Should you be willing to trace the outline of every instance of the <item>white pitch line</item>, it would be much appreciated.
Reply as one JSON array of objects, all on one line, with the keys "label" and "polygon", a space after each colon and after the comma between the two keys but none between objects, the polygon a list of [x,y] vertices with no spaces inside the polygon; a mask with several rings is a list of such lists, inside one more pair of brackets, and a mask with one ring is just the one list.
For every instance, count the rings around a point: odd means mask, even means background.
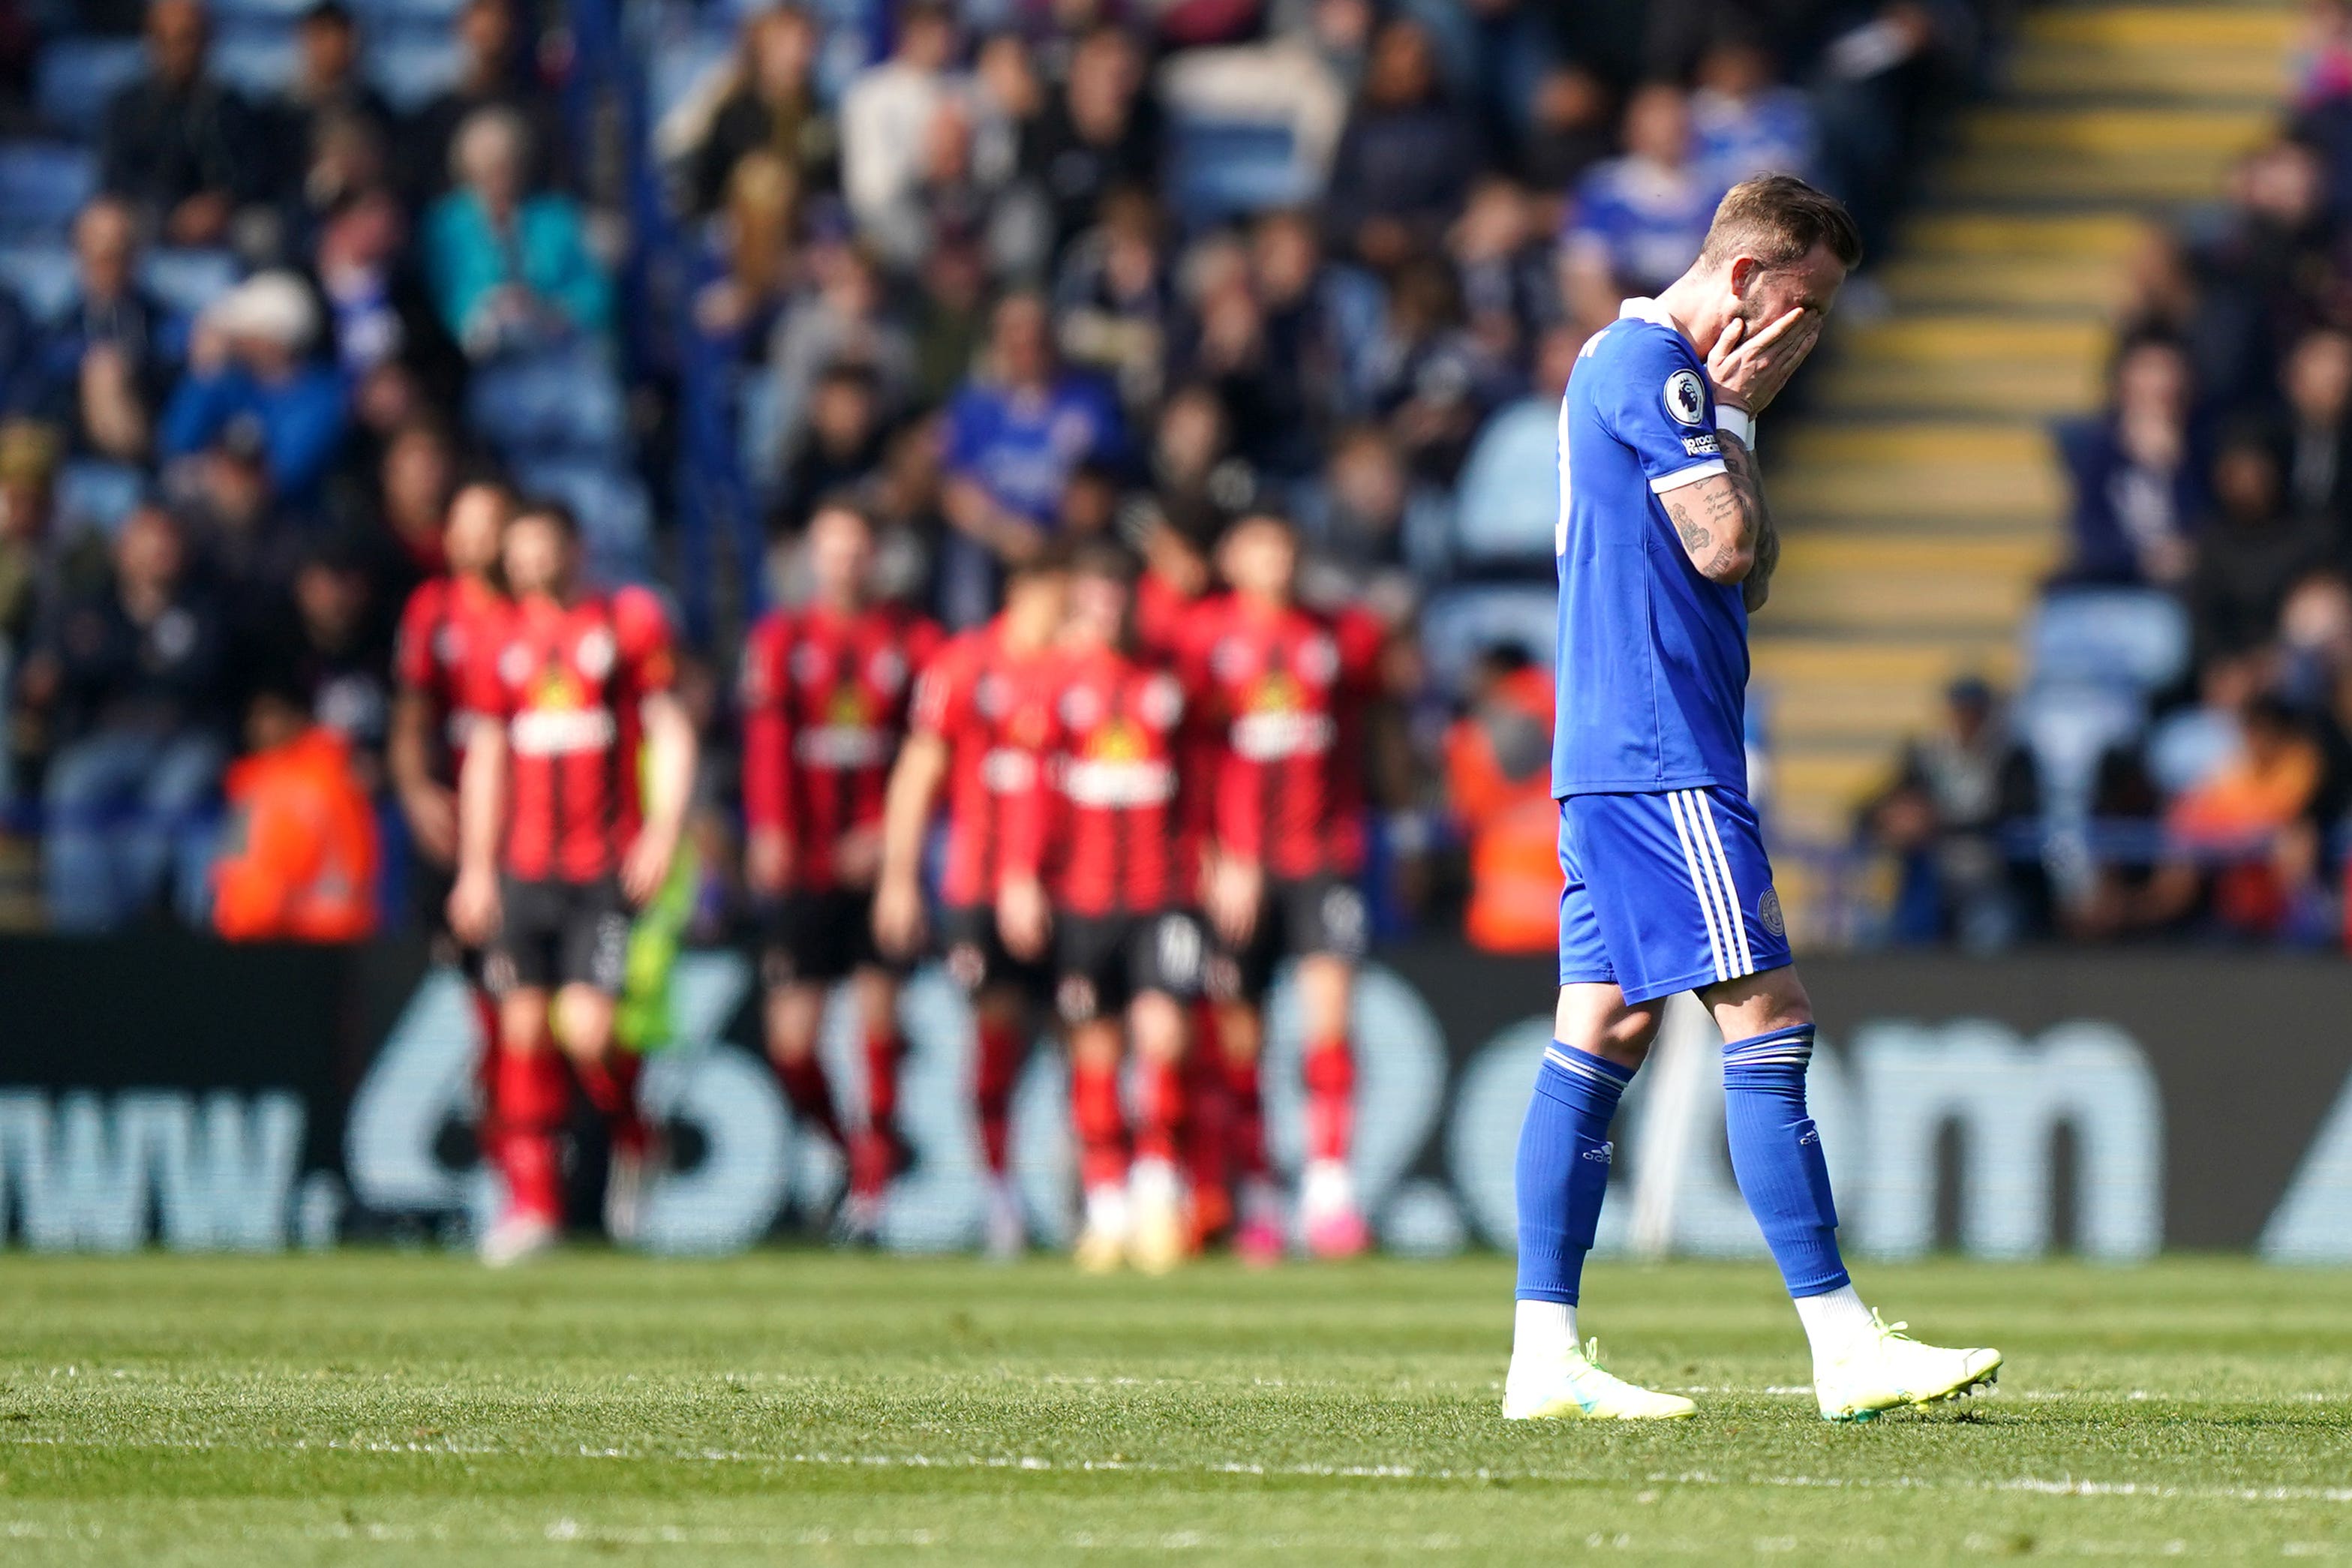
[{"label": "white pitch line", "polygon": [[[667,1452],[614,1447],[537,1450],[490,1446],[303,1439],[282,1445],[225,1442],[204,1438],[120,1440],[0,1435],[0,1446],[188,1449],[247,1452],[326,1451],[489,1458],[614,1459],[634,1462],[692,1462],[888,1468],[1176,1475],[1242,1475],[1262,1477],[1453,1482],[1490,1480],[1581,1483],[1615,1479],[1585,1472],[1523,1469],[1424,1468],[1401,1465],[1272,1465],[1245,1461],[1190,1464],[1115,1458],[1054,1459],[1033,1456],[880,1454],[815,1452],[774,1453],[716,1448]],[[1933,1480],[1898,1476],[1888,1479],[1780,1475],[1727,1476],[1709,1471],[1654,1472],[1643,1478],[1649,1483],[1736,1488],[2013,1493],[2085,1499],[2128,1498],[2259,1503],[2352,1504],[2352,1487],[2243,1487],[2181,1486],[2169,1483],[2026,1477],[1990,1480]]]}]

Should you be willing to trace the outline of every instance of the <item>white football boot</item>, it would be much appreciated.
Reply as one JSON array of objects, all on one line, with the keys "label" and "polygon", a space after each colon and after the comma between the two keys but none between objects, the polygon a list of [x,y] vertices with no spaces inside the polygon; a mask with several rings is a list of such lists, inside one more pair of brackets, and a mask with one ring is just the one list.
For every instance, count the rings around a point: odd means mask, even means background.
[{"label": "white football boot", "polygon": [[1995,1384],[2003,1359],[2000,1351],[1988,1348],[1952,1349],[1924,1344],[1904,1334],[1905,1323],[1885,1324],[1872,1311],[1875,1332],[1857,1339],[1836,1360],[1816,1366],[1815,1385],[1821,1415],[1832,1421],[1865,1421],[1886,1410],[1903,1406],[1921,1407]]},{"label": "white football boot", "polygon": [[1597,1364],[1597,1341],[1588,1342],[1581,1352],[1571,1350],[1561,1357],[1526,1361],[1516,1355],[1507,1376],[1503,1412],[1505,1419],[1628,1420],[1691,1418],[1696,1407],[1689,1398],[1640,1388],[1604,1371]]},{"label": "white football boot", "polygon": [[560,1240],[558,1226],[547,1217],[519,1210],[507,1213],[481,1237],[478,1247],[479,1260],[488,1268],[502,1268],[521,1264],[553,1249]]}]

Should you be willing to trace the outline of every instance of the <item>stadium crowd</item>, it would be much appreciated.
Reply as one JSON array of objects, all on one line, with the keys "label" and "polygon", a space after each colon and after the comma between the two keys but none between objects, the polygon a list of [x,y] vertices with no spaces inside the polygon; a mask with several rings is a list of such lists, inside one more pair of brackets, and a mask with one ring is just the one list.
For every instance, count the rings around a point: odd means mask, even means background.
[{"label": "stadium crowd", "polygon": [[2343,880],[2352,810],[2352,288],[2346,222],[2352,215],[2352,10],[2332,3],[2313,7],[2293,99],[2277,134],[2240,159],[2220,200],[2168,229],[2151,230],[2132,263],[2102,410],[2053,431],[2072,489],[2070,555],[2044,592],[2021,693],[2012,703],[1975,677],[1951,687],[1941,728],[1907,749],[1892,786],[1862,815],[1862,841],[1897,857],[1902,871],[1886,932],[1893,940],[1999,945],[2035,937],[2105,941],[2189,936],[2319,948],[2352,937]]},{"label": "stadium crowd", "polygon": [[37,846],[47,923],[94,931],[163,916],[254,934],[251,885],[323,860],[223,848],[223,790],[237,823],[331,793],[335,857],[374,886],[319,930],[372,929],[428,860],[389,771],[395,620],[416,585],[441,572],[449,498],[478,473],[568,501],[604,578],[658,584],[682,632],[682,690],[707,747],[697,801],[697,932],[719,937],[750,913],[739,867],[738,715],[722,673],[756,614],[809,593],[807,521],[826,498],[852,497],[877,528],[876,592],[961,629],[992,614],[1005,574],[1055,538],[1114,538],[1145,563],[1147,593],[1201,594],[1221,530],[1259,509],[1297,520],[1307,601],[1367,609],[1385,630],[1366,743],[1373,919],[1386,931],[1473,896],[1472,930],[1502,945],[1546,945],[1524,879],[1462,873],[1534,858],[1546,705],[1523,668],[1547,647],[1553,405],[1584,331],[1689,259],[1719,191],[1746,173],[1794,168],[1844,193],[1875,237],[1931,106],[1967,79],[1982,19],[1960,3],[1542,5],[1492,0],[1179,3],[530,5],[527,0],[157,0],[0,4],[0,669],[10,695],[0,799],[10,835]]}]

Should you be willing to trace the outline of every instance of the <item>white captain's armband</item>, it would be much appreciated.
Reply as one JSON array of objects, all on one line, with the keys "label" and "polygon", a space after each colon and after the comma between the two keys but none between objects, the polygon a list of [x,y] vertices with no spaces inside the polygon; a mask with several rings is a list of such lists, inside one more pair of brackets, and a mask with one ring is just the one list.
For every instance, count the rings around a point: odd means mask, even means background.
[{"label": "white captain's armband", "polygon": [[1729,434],[1738,439],[1742,446],[1753,452],[1755,446],[1756,417],[1748,412],[1719,404],[1715,406],[1715,424],[1718,431]]}]

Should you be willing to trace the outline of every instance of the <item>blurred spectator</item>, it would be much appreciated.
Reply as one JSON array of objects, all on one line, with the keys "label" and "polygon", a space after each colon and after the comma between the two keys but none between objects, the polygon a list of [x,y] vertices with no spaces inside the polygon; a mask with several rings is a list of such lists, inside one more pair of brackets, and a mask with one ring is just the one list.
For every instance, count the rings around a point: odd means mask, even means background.
[{"label": "blurred spectator", "polygon": [[[16,693],[16,676],[32,652],[35,637],[55,618],[68,596],[103,578],[105,551],[90,531],[68,531],[56,516],[54,487],[60,454],[55,435],[45,426],[23,421],[0,425],[0,692]],[[37,757],[44,742],[37,717],[12,701],[5,725],[0,727],[0,820],[12,814],[18,801],[19,763]]]},{"label": "blurred spectator", "polygon": [[1371,266],[1387,271],[1433,250],[1444,228],[1459,212],[1470,181],[1483,161],[1476,119],[1448,102],[1441,91],[1429,36],[1417,22],[1401,16],[1383,25],[1375,37],[1360,99],[1340,140],[1325,197],[1327,222],[1335,241]]},{"label": "blurred spectator", "polygon": [[1591,331],[1612,320],[1622,297],[1654,293],[1684,271],[1696,256],[1722,190],[1694,159],[1689,105],[1683,89],[1670,83],[1652,83],[1636,92],[1627,105],[1623,132],[1625,154],[1593,166],[1577,185],[1565,237],[1562,284],[1572,317]]},{"label": "blurred spectator", "polygon": [[1893,216],[1916,181],[1928,121],[1968,79],[1981,25],[1977,7],[1925,0],[1866,0],[1839,9],[1816,68],[1812,101],[1822,129],[1822,183],[1844,200],[1855,217],[1867,256],[1883,249]]},{"label": "blurred spectator", "polygon": [[1864,842],[1895,858],[1899,882],[1889,921],[1889,940],[1906,944],[1958,939],[1978,950],[2006,945],[2046,917],[2047,889],[2038,864],[2012,857],[2002,830],[2038,820],[2042,805],[2032,755],[2013,738],[2000,717],[1994,690],[1980,679],[1964,678],[1947,689],[1942,728],[1906,745],[1893,784],[1864,810],[1861,831]]},{"label": "blurred spectator", "polygon": [[1327,602],[1411,603],[1417,595],[1413,584],[1417,573],[1425,581],[1442,569],[1447,518],[1444,497],[1432,486],[1414,483],[1388,433],[1373,425],[1343,431],[1333,444],[1315,504],[1299,508],[1306,553],[1302,577],[1317,586],[1305,596]]},{"label": "blurred spectator", "polygon": [[612,326],[612,289],[603,264],[590,251],[581,212],[568,197],[529,188],[530,132],[522,116],[509,108],[496,107],[478,110],[460,126],[450,155],[457,185],[430,209],[422,237],[424,264],[447,329],[475,359],[547,346],[579,334],[602,339]]},{"label": "blurred spectator", "polygon": [[886,312],[884,285],[869,256],[856,247],[835,246],[812,289],[803,289],[779,316],[768,346],[772,397],[766,407],[771,426],[754,434],[753,473],[772,489],[781,479],[782,465],[799,452],[804,441],[810,400],[816,382],[830,367],[855,366],[868,375],[881,417],[895,417],[918,394],[918,346],[908,331]]},{"label": "blurred spectator", "polygon": [[1103,196],[1119,186],[1148,189],[1157,184],[1161,132],[1156,100],[1144,93],[1144,65],[1139,48],[1123,30],[1100,26],[1087,34],[1071,54],[1067,73],[1058,90],[1048,94],[1043,110],[1028,132],[1020,156],[1021,167],[1039,183],[1049,206],[1055,253],[1097,219]]},{"label": "blurred spectator", "polygon": [[1235,280],[1221,308],[1234,318],[1225,331],[1244,346],[1254,342],[1256,359],[1244,398],[1240,382],[1226,384],[1227,407],[1235,417],[1237,444],[1258,466],[1286,478],[1309,474],[1320,458],[1318,437],[1337,422],[1341,405],[1350,402],[1349,348],[1328,290],[1333,278],[1325,265],[1318,228],[1306,215],[1296,211],[1276,211],[1260,218],[1250,239],[1247,279]]},{"label": "blurred spectator", "polygon": [[320,234],[315,249],[315,268],[331,319],[332,340],[338,364],[356,383],[388,363],[407,359],[428,364],[456,353],[434,316],[432,303],[406,259],[406,218],[388,192],[375,188],[345,202]]},{"label": "blurred spectator", "polygon": [[2273,395],[2280,362],[2294,340],[2312,325],[2337,314],[2340,290],[2335,229],[2325,204],[2325,171],[2312,148],[2284,139],[2257,149],[2242,160],[2230,174],[2228,208],[2218,233],[2195,251],[2200,287],[2200,395],[2225,407],[2261,404]]},{"label": "blurred spectator", "polygon": [[76,448],[100,457],[131,463],[146,458],[152,443],[155,414],[163,400],[176,358],[168,312],[137,282],[137,219],[128,204],[102,196],[79,214],[72,231],[77,267],[76,290],[68,310],[41,334],[35,361],[40,389],[31,406],[69,432]]},{"label": "blurred spectator", "polygon": [[1031,278],[1043,267],[1049,241],[1042,211],[1008,193],[981,164],[973,105],[967,96],[948,96],[938,103],[916,144],[911,178],[898,185],[893,198],[861,214],[863,232],[883,261],[899,275],[912,275],[941,245],[977,244],[992,273],[1000,278]]},{"label": "blurred spectator", "polygon": [[943,563],[942,603],[955,626],[976,624],[991,614],[999,563],[1024,558],[1038,549],[1057,513],[1061,489],[1076,466],[1090,459],[1118,461],[1125,456],[1126,434],[1115,397],[1098,379],[1062,368],[1055,356],[1046,302],[1033,293],[1013,293],[999,305],[993,316],[987,368],[955,395],[946,412],[946,514],[953,531]]},{"label": "blurred spectator", "polygon": [[2326,558],[2333,539],[2325,519],[2290,514],[2284,507],[2277,444],[2265,426],[2246,422],[2227,434],[2218,447],[2211,466],[2212,510],[2198,528],[2196,563],[2184,585],[2198,648],[2204,658],[2248,651],[2270,641],[2285,593],[2296,580]]},{"label": "blurred spectator", "polygon": [[801,192],[793,166],[776,153],[763,149],[750,151],[737,160],[726,182],[723,208],[713,226],[721,272],[697,293],[693,315],[698,331],[719,341],[765,330],[782,307],[795,279],[795,229]]},{"label": "blurred spectator", "polygon": [[1613,141],[1614,101],[1607,83],[1589,67],[1571,62],[1554,67],[1538,82],[1530,109],[1529,123],[1520,139],[1517,172],[1532,191],[1559,193],[1575,186],[1587,170],[1610,153]]},{"label": "blurred spectator", "polygon": [[[288,162],[276,182],[278,192],[289,195],[311,183],[321,142],[330,136],[364,141],[375,150],[379,163],[395,119],[384,99],[361,76],[361,39],[357,19],[341,0],[320,0],[302,14],[296,26],[297,71],[284,97],[264,108],[258,121],[272,144],[270,153]],[[302,191],[315,201],[323,192]]]},{"label": "blurred spectator", "polygon": [[1447,246],[1464,299],[1469,331],[1486,357],[1499,366],[1525,364],[1535,336],[1561,316],[1553,250],[1537,224],[1533,203],[1518,185],[1505,177],[1488,176],[1475,184],[1463,215],[1449,232]]},{"label": "blurred spectator", "polygon": [[334,728],[312,721],[298,690],[272,685],[256,692],[247,704],[245,724],[247,755],[228,769],[225,785],[226,821],[222,858],[214,868],[213,928],[227,941],[358,942],[373,934],[376,921],[375,887],[380,856],[376,819],[367,788],[353,766],[348,742]]},{"label": "blurred spectator", "polygon": [[1733,32],[1722,36],[1700,55],[1690,110],[1699,163],[1712,184],[1720,190],[1759,174],[1780,173],[1815,180],[1817,132],[1809,103],[1802,90],[1779,82],[1769,49],[1754,36]]},{"label": "blurred spectator", "polygon": [[938,0],[913,0],[897,10],[895,48],[889,58],[865,70],[849,84],[841,102],[842,174],[844,193],[861,228],[871,231],[887,225],[922,180],[940,133],[941,111],[962,95],[950,70],[957,47],[953,10]]},{"label": "blurred spectator", "polygon": [[308,286],[292,272],[257,274],[216,300],[199,320],[189,352],[188,372],[163,413],[158,444],[164,458],[178,459],[201,452],[240,426],[250,425],[268,462],[268,478],[278,495],[299,503],[311,501],[343,435],[347,417],[345,387],[336,371],[312,358],[320,326],[317,303]]},{"label": "blurred spectator", "polygon": [[730,85],[712,113],[708,130],[693,151],[688,179],[692,212],[707,214],[720,206],[740,162],[754,152],[774,155],[791,172],[796,189],[812,192],[830,188],[838,178],[839,138],[816,93],[813,77],[821,38],[816,24],[798,5],[785,5],[749,16],[743,23],[740,46]]},{"label": "blurred spectator", "polygon": [[390,721],[391,619],[370,580],[366,556],[350,542],[328,540],[310,550],[295,572],[288,613],[279,614],[238,652],[243,683],[249,691],[281,686],[299,693],[305,712],[349,742],[354,764],[371,787],[380,781]]},{"label": "blurred spectator", "polygon": [[346,536],[363,542],[360,548],[377,563],[386,602],[404,600],[415,581],[446,570],[441,542],[447,506],[458,488],[458,458],[446,428],[431,416],[418,416],[396,429],[383,447],[373,493],[375,516],[341,519]]},{"label": "blurred spectator", "polygon": [[210,22],[199,0],[152,0],[145,23],[149,64],[148,73],[121,89],[107,108],[101,146],[101,185],[132,203],[144,223],[174,245],[203,246],[224,242],[238,203],[261,193],[264,153],[256,147],[251,111],[236,94],[207,73]]},{"label": "blurred spectator", "polygon": [[1381,335],[1371,353],[1371,409],[1382,417],[1418,476],[1447,484],[1454,480],[1476,430],[1490,410],[1516,393],[1521,385],[1511,365],[1498,359],[1462,322],[1462,304],[1454,274],[1441,263],[1428,261],[1408,266],[1392,289]]},{"label": "blurred spectator", "polygon": [[1054,307],[1061,349],[1070,363],[1096,369],[1114,379],[1129,409],[1144,412],[1160,398],[1165,375],[1169,331],[1175,303],[1165,256],[1162,216],[1156,203],[1140,189],[1121,187],[1108,194],[1102,202],[1102,222],[1078,237],[1065,258],[1055,289]]},{"label": "blurred spectator", "polygon": [[2288,421],[2286,507],[2298,515],[2326,520],[2334,535],[2331,542],[2340,557],[2352,551],[2352,332],[2330,326],[2305,334],[2290,352],[2281,378]]},{"label": "blurred spectator", "polygon": [[1553,531],[1559,514],[1559,430],[1560,402],[1585,334],[1563,326],[1546,334],[1539,346],[1532,392],[1496,411],[1479,429],[1463,468],[1456,506],[1458,541],[1474,567],[1518,564],[1551,573]]},{"label": "blurred spectator", "polygon": [[2145,338],[2124,347],[2116,363],[2112,413],[2061,426],[2056,437],[2073,485],[2073,558],[2063,577],[2068,582],[2169,584],[2184,579],[2194,560],[2189,527],[2203,509],[2204,487],[2190,426],[2190,390],[2187,358],[2176,342]]},{"label": "blurred spectator", "polygon": [[531,54],[513,0],[467,0],[457,17],[457,34],[464,54],[458,80],[420,110],[401,138],[404,153],[403,184],[413,204],[425,205],[446,191],[457,175],[452,155],[460,129],[481,110],[503,109],[520,117],[528,132],[525,142],[530,164],[527,183],[530,189],[562,189],[569,183],[562,155],[566,142],[553,95],[532,73]]},{"label": "blurred spectator", "polygon": [[2308,816],[2324,780],[2321,752],[2300,716],[2280,699],[2261,694],[2243,710],[2240,752],[2210,778],[2183,794],[2166,815],[2168,838],[2175,852],[2157,871],[2138,900],[2123,910],[2122,929],[2158,930],[2201,913],[2223,932],[2242,937],[2280,936],[2313,894],[2318,850],[2317,834]]},{"label": "blurred spectator", "polygon": [[857,490],[882,464],[887,431],[874,374],[852,360],[830,365],[819,378],[811,396],[804,439],[789,462],[779,519],[787,531],[797,532],[827,495]]},{"label": "blurred spectator", "polygon": [[1506,644],[1489,647],[1479,659],[1467,708],[1444,736],[1446,793],[1455,821],[1468,840],[1470,888],[1464,932],[1473,945],[1496,952],[1548,952],[1556,947],[1561,882],[1558,856],[1559,816],[1549,784],[1554,704],[1551,671],[1536,666],[1525,647]]},{"label": "blurred spectator", "polygon": [[19,680],[23,700],[52,716],[58,739],[45,785],[47,821],[43,873],[52,925],[68,931],[111,931],[151,911],[168,887],[183,920],[203,921],[212,836],[212,806],[223,761],[225,637],[212,604],[190,589],[180,528],[166,511],[148,505],[127,518],[116,538],[112,582],[64,605],[44,632]]}]

